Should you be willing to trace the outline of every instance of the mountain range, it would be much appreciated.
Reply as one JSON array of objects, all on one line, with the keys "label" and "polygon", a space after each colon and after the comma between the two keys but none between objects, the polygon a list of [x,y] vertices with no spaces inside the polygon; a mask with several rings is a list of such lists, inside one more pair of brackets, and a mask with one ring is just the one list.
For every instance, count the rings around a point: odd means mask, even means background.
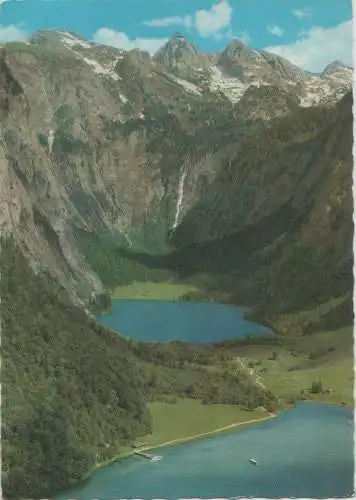
[{"label": "mountain range", "polygon": [[[37,32],[27,43],[12,42],[2,46],[0,55],[1,169],[2,232],[12,234],[36,271],[49,273],[67,289],[75,303],[84,304],[90,295],[103,293],[102,283],[78,249],[78,231],[112,233],[123,248],[160,254],[178,242],[184,246],[192,240],[182,238],[198,213],[207,207],[211,218],[195,219],[196,238],[206,231],[206,225],[220,224],[218,214],[228,210],[229,217],[219,229],[230,232],[242,225],[237,221],[242,217],[245,224],[259,219],[248,192],[245,176],[271,176],[268,187],[259,180],[258,210],[266,216],[263,189],[275,189],[269,196],[269,207],[284,205],[288,196],[284,185],[289,184],[291,191],[302,176],[298,166],[300,149],[306,149],[304,164],[312,161],[312,151],[323,141],[316,137],[327,122],[332,123],[339,109],[334,107],[350,89],[352,70],[338,62],[330,63],[321,74],[312,74],[300,69],[281,57],[250,48],[237,39],[233,41],[220,53],[206,55],[177,32],[151,59],[148,53],[132,50],[128,52],[86,41],[70,32]],[[278,150],[280,139],[289,145],[278,162],[289,162],[288,170],[280,176],[282,165],[269,167],[265,162],[271,136]],[[236,192],[230,193],[232,184]]]}]

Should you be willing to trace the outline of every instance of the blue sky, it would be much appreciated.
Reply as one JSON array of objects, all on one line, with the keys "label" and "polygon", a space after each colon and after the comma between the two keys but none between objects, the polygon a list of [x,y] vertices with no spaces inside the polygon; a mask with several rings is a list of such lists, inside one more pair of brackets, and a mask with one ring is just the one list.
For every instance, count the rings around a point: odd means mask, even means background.
[{"label": "blue sky", "polygon": [[0,41],[6,41],[25,38],[34,31],[41,29],[58,29],[75,31],[90,40],[127,49],[135,47],[154,53],[175,31],[179,31],[204,51],[220,51],[233,38],[243,38],[251,47],[265,49],[286,57],[294,63],[311,71],[318,71],[333,60],[338,59],[347,64],[352,65],[352,13],[351,0],[128,0],[0,0]]}]

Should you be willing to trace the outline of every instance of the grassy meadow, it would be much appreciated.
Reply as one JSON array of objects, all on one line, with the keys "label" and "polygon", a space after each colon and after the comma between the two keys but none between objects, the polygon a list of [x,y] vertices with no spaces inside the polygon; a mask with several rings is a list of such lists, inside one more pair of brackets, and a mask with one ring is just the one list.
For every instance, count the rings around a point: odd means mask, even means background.
[{"label": "grassy meadow", "polygon": [[166,282],[157,283],[149,281],[145,282],[139,282],[135,281],[129,284],[117,287],[111,291],[111,295],[112,299],[126,299],[149,300],[165,300],[169,301],[178,300],[184,295],[189,292],[197,292],[199,289],[194,285],[184,283]]},{"label": "grassy meadow", "polygon": [[177,440],[191,439],[202,434],[214,433],[227,427],[231,428],[236,425],[259,419],[266,418],[268,415],[265,410],[258,408],[251,412],[233,405],[218,404],[212,405],[204,405],[199,401],[193,399],[179,398],[176,402],[172,404],[161,402],[156,402],[150,403],[150,409],[153,420],[153,433],[143,438],[148,446],[154,446]]},{"label": "grassy meadow", "polygon": [[[262,382],[268,388],[280,398],[288,400],[292,398],[303,398],[336,403],[343,403],[353,407],[353,347],[352,326],[333,331],[316,333],[304,336],[299,336],[281,346],[261,346],[257,345],[244,347],[240,350],[239,355],[246,366],[251,366],[255,374]],[[324,393],[314,393],[310,392],[313,382],[320,382]]]}]

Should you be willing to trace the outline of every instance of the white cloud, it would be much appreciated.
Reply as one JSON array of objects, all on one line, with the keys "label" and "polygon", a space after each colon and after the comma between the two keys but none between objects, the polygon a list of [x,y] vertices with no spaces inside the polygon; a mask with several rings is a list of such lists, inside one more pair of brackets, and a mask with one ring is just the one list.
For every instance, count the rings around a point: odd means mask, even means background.
[{"label": "white cloud", "polygon": [[202,9],[195,12],[195,27],[198,32],[200,36],[205,37],[215,36],[219,34],[223,29],[229,28],[231,21],[233,10],[228,1],[227,0],[223,0],[218,3],[212,5],[211,9],[209,10]]},{"label": "white cloud", "polygon": [[153,19],[149,21],[144,21],[140,24],[148,26],[160,28],[163,27],[177,26],[180,25],[189,28],[191,27],[193,22],[192,20],[192,16],[188,15],[186,16],[176,16],[164,18],[157,19]]},{"label": "white cloud", "polygon": [[0,25],[0,42],[24,41],[26,41],[27,37],[27,33],[16,25],[10,25],[6,26]]},{"label": "white cloud", "polygon": [[233,9],[230,5],[228,0],[221,0],[219,3],[213,4],[209,10],[205,9],[198,10],[195,13],[183,16],[175,16],[166,18],[154,19],[142,22],[143,25],[158,28],[172,26],[183,26],[186,28],[194,27],[201,37],[211,37],[220,38],[224,36],[223,30],[230,28]]},{"label": "white cloud", "polygon": [[271,34],[280,37],[284,34],[284,30],[278,26],[276,25],[272,25],[274,26],[267,26],[267,31]]},{"label": "white cloud", "polygon": [[115,47],[126,50],[130,50],[136,48],[148,52],[152,55],[162,46],[169,40],[166,38],[142,38],[130,39],[125,33],[106,28],[101,28],[96,31],[93,37],[93,41],[100,44],[107,45]]},{"label": "white cloud", "polygon": [[301,38],[294,43],[285,45],[273,46],[266,47],[264,50],[284,57],[296,65],[304,69],[314,72],[319,72],[323,70],[327,64],[335,60],[339,60],[347,65],[352,66],[352,22],[351,20],[330,28],[326,28],[315,26],[305,32]]},{"label": "white cloud", "polygon": [[311,17],[312,13],[312,9],[309,7],[307,7],[303,9],[297,9],[292,11],[292,14],[299,19],[303,19],[307,17]]}]

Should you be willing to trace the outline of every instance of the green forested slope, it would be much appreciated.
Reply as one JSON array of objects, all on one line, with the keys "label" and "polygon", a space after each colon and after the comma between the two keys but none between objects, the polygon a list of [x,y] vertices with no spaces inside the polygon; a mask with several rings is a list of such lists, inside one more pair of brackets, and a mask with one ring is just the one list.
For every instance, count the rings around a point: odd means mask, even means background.
[{"label": "green forested slope", "polygon": [[150,419],[146,407],[142,375],[133,361],[125,342],[89,321],[82,311],[71,306],[54,285],[45,278],[35,277],[18,249],[9,241],[3,241],[1,257],[2,379],[2,421],[3,487],[5,496],[34,497],[39,494],[48,494],[82,476],[94,464],[95,458],[102,459],[118,450],[119,446],[135,436],[150,431]]}]

